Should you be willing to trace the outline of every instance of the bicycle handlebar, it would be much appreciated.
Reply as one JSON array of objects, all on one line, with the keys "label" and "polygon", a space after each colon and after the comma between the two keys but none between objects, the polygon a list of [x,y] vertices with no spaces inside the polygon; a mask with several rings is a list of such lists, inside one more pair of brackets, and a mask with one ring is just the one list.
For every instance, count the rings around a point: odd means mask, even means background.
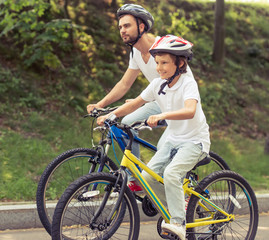
[{"label": "bicycle handlebar", "polygon": [[109,113],[113,111],[118,108],[117,106],[115,107],[99,108],[95,108],[95,109],[91,111],[92,112],[83,116],[84,118],[88,117],[92,117],[96,118],[102,115],[108,114]]},{"label": "bicycle handlebar", "polygon": [[[152,128],[147,124],[147,120],[137,121],[136,121],[130,125],[123,124],[113,119],[113,120],[109,119],[106,119],[104,123],[106,125],[102,126],[99,126],[98,129],[102,129],[104,130],[107,128],[109,128],[114,125],[118,128],[124,131],[128,136],[130,140],[128,144],[127,149],[131,149],[131,147],[133,140],[134,137],[132,132],[131,131],[132,129],[136,131],[141,131],[139,130],[147,129],[152,130]],[[85,115],[84,118],[89,117],[98,118],[99,116],[107,114],[113,111],[118,108],[117,106],[115,107],[100,108],[96,108],[90,113]],[[166,124],[165,120],[161,120],[156,124],[159,126],[165,126]],[[97,128],[93,129],[94,130]]]}]

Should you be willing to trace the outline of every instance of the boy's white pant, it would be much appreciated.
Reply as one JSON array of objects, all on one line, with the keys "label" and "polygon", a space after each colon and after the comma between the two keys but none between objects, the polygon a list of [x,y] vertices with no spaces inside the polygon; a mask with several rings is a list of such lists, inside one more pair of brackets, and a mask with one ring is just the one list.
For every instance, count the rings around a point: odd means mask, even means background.
[{"label": "boy's white pant", "polygon": [[[171,216],[170,223],[178,223],[182,224],[185,220],[185,198],[182,186],[183,181],[186,174],[189,171],[197,164],[199,160],[203,159],[207,155],[202,150],[202,144],[195,144],[191,142],[187,142],[178,144],[179,145],[173,146],[170,142],[166,142],[156,153],[147,165],[158,174],[163,177],[164,181],[164,186],[152,178],[149,174],[144,171],[142,173],[145,178],[161,201],[168,209]],[[174,156],[175,157],[171,156],[171,153],[175,152],[176,149],[177,151]]]}]

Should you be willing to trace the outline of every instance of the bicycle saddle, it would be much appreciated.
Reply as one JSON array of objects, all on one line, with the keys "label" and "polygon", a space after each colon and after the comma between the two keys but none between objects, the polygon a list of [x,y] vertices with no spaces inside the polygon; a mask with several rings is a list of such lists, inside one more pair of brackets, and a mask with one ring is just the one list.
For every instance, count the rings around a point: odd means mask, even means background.
[{"label": "bicycle saddle", "polygon": [[206,157],[201,160],[194,166],[193,170],[195,170],[197,167],[205,165],[210,163],[211,159],[211,158],[208,154]]}]

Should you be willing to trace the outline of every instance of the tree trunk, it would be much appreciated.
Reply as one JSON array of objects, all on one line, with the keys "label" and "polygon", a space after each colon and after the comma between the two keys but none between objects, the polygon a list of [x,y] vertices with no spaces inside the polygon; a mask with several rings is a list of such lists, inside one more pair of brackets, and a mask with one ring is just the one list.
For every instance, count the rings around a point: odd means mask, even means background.
[{"label": "tree trunk", "polygon": [[265,144],[264,151],[265,154],[269,154],[269,134],[266,138]]},{"label": "tree trunk", "polygon": [[214,38],[214,45],[213,54],[212,58],[214,62],[220,65],[224,64],[223,63],[224,57],[224,39],[225,37],[224,20],[225,11],[224,6],[224,0],[216,0],[215,9],[215,19]]}]

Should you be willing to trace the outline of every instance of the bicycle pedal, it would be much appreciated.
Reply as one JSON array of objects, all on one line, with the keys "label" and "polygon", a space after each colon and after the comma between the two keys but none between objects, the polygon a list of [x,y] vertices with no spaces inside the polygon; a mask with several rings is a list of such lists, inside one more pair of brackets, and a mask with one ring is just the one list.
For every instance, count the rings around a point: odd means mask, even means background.
[{"label": "bicycle pedal", "polygon": [[180,239],[177,235],[170,233],[162,231],[162,234],[161,232],[160,236],[165,239],[176,240],[180,240]]}]

